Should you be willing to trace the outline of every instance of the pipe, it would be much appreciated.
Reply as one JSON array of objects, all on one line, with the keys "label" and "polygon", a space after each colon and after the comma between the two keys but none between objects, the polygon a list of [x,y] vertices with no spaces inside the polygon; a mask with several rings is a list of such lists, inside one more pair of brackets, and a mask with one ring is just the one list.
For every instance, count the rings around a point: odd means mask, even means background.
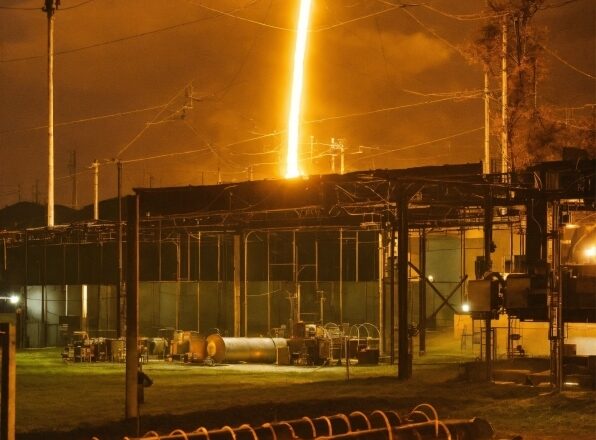
[{"label": "pipe", "polygon": [[216,363],[229,362],[271,363],[277,362],[277,348],[287,347],[287,341],[282,338],[261,338],[257,337],[251,338],[227,337],[223,337],[218,334],[214,334],[207,337],[207,353]]}]

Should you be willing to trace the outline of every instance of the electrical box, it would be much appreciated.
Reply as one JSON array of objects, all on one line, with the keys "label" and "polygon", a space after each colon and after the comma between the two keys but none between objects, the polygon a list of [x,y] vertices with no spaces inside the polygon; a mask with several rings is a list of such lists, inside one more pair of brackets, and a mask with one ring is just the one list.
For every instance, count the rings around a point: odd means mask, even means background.
[{"label": "electrical box", "polygon": [[504,297],[504,305],[506,310],[517,309],[524,309],[528,308],[528,299],[531,287],[531,280],[529,276],[524,274],[510,274],[506,280],[506,287]]},{"label": "electrical box", "polygon": [[499,308],[498,299],[498,282],[493,280],[472,280],[468,282],[468,302],[470,306],[470,311],[473,315],[479,313],[484,314],[491,313]]}]

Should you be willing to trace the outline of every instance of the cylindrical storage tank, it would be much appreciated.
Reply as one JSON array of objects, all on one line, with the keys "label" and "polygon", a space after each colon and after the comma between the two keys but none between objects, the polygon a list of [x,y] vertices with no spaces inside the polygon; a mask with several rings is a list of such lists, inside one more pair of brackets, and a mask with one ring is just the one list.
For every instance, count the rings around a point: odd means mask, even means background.
[{"label": "cylindrical storage tank", "polygon": [[206,340],[204,336],[197,332],[191,331],[189,339],[189,352],[192,353],[192,359],[196,361],[197,360],[204,360],[206,357]]},{"label": "cylindrical storage tank", "polygon": [[281,338],[246,338],[222,337],[216,333],[207,337],[207,354],[216,362],[239,362],[262,363],[275,363],[277,358],[277,348],[286,347],[287,343],[285,339]]}]

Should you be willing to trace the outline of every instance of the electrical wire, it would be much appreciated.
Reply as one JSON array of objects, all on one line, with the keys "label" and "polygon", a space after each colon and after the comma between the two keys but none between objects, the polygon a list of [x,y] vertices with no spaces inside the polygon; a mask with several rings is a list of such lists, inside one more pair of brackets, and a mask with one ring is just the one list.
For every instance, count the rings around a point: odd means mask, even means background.
[{"label": "electrical wire", "polygon": [[577,2],[579,0],[568,0],[555,4],[546,4],[539,7],[539,9],[544,10],[558,8],[566,6],[573,3]]},{"label": "electrical wire", "polygon": [[[229,166],[239,168],[243,168],[243,167],[231,161],[224,158],[217,149],[214,149],[212,145],[210,143],[206,142],[207,147],[212,153],[214,155],[222,162]],[[197,131],[188,121],[184,120],[185,125],[194,133],[196,137],[202,140],[204,140],[202,138]]]},{"label": "electrical wire", "polygon": [[139,139],[150,126],[150,124],[156,121],[166,108],[168,108],[175,99],[179,97],[181,93],[185,92],[187,88],[191,85],[193,81],[191,80],[170,99],[163,107],[154,117],[149,123],[144,124],[143,128],[138,132],[136,136],[129,141],[124,147],[123,146],[115,157],[118,158],[132,145]]},{"label": "electrical wire", "polygon": [[554,109],[560,111],[577,110],[585,110],[594,108],[596,105],[595,103],[589,103],[583,105],[572,107],[559,107]]},{"label": "electrical wire", "polygon": [[[8,10],[31,11],[43,11],[42,7],[16,7],[4,6],[0,6],[0,10]],[[64,7],[57,8],[58,10],[63,11],[77,8],[81,6],[83,6],[96,0],[85,0],[75,5]]]},{"label": "electrical wire", "polygon": [[43,9],[40,7],[18,7],[4,6],[0,6],[0,10],[9,10],[28,11],[40,11]]},{"label": "electrical wire", "polygon": [[344,119],[354,117],[365,116],[384,112],[416,107],[436,103],[449,101],[473,99],[477,98],[480,94],[477,95],[464,97],[447,97],[433,100],[429,100],[410,104],[406,104],[398,106],[384,108],[363,112],[359,112],[350,114],[334,116],[304,122],[303,124],[313,124],[335,120]]},{"label": "electrical wire", "polygon": [[311,30],[311,32],[321,32],[333,29],[358,21],[374,17],[405,7],[406,6],[400,5],[393,5],[386,9],[372,13],[367,14],[362,16],[351,19],[338,23]]},{"label": "electrical wire", "polygon": [[[165,107],[165,105],[158,105],[144,108],[121,112],[104,115],[93,116],[91,117],[68,121],[58,123],[54,124],[54,127],[58,127],[71,125],[116,117],[124,116],[159,109]],[[0,135],[7,134],[29,131],[44,129],[48,127],[48,125],[41,125],[37,126],[18,128],[0,131]]]},{"label": "electrical wire", "polygon": [[[238,20],[243,21],[260,26],[277,30],[292,32],[296,32],[296,28],[291,28],[273,25],[265,22],[251,19],[234,14],[235,11],[231,12],[222,11],[217,9],[192,0],[185,0],[190,3],[206,10]],[[390,7],[383,10],[367,14],[351,19],[346,20],[342,22],[329,25],[314,29],[310,29],[309,32],[321,32],[337,28],[342,26],[373,17],[398,9],[410,6],[419,6],[419,4],[401,4],[397,5],[389,3]]]},{"label": "electrical wire", "polygon": [[[253,50],[256,45],[258,39],[261,34],[255,31],[252,41],[243,58],[239,66],[230,80],[220,91],[215,94],[222,93],[218,100],[223,100],[231,89],[236,83],[248,61]],[[273,2],[273,0],[270,0],[269,5],[265,14],[264,20],[266,20],[270,13]]]},{"label": "electrical wire", "polygon": [[62,11],[74,9],[88,4],[96,0],[86,0],[74,5],[67,7],[60,7],[58,10]]},{"label": "electrical wire", "polygon": [[375,16],[375,28],[378,40],[379,40],[379,45],[383,62],[385,77],[386,86],[390,86],[391,80],[391,76],[389,72],[389,63],[386,52],[382,34],[381,29],[381,25],[378,18]]},{"label": "electrical wire", "polygon": [[446,17],[457,20],[462,21],[474,21],[492,19],[500,18],[506,15],[505,13],[498,14],[488,14],[480,12],[475,14],[452,14],[441,10],[428,4],[424,4],[420,6]]},{"label": "electrical wire", "polygon": [[453,44],[443,37],[441,36],[428,26],[420,20],[410,11],[404,8],[403,7],[402,11],[412,18],[415,21],[423,28],[432,35],[439,40],[461,55],[463,58],[467,58],[466,54],[460,48]]},{"label": "electrical wire", "polygon": [[[190,3],[198,7],[209,11],[218,14],[232,18],[240,21],[244,21],[249,23],[254,24],[268,28],[285,31],[293,32],[297,31],[295,29],[277,26],[273,25],[263,22],[251,19],[233,14],[238,11],[233,11],[229,12],[210,7],[201,3],[191,0],[186,0]],[[257,2],[255,0],[247,5],[242,9]]]},{"label": "electrical wire", "polygon": [[441,92],[425,93],[411,90],[407,89],[402,89],[402,91],[418,96],[433,97],[431,96],[440,97],[451,97],[455,99],[463,97],[476,97],[485,91],[483,89],[469,90],[459,91],[445,92]]},{"label": "electrical wire", "polygon": [[[206,16],[208,17],[203,17],[193,20],[140,33],[88,45],[70,49],[55,51],[54,55],[56,56],[68,54],[113,44],[139,38],[183,27],[218,18],[217,16]],[[0,59],[0,63],[7,63],[37,59],[41,59],[46,57],[45,53],[44,55],[38,55],[7,59]],[[244,8],[237,8],[230,11],[231,12],[235,12]]]},{"label": "electrical wire", "polygon": [[596,79],[596,76],[592,74],[586,72],[574,66],[573,65],[562,58],[553,51],[544,45],[543,44],[539,44],[539,46],[556,59],[568,67],[577,72],[591,79]]},{"label": "electrical wire", "polygon": [[431,140],[400,147],[368,155],[358,160],[366,160],[375,157],[395,152],[402,151],[419,147],[431,144],[442,141],[451,139],[469,134],[477,131],[484,130],[484,126],[468,130],[467,130],[447,136],[436,139]]},{"label": "electrical wire", "polygon": [[125,160],[119,161],[123,164],[127,164],[151,160],[160,159],[185,155],[194,154],[207,151],[210,151],[210,148],[203,148],[185,151],[179,152],[170,153],[166,153],[158,155],[132,159]]}]

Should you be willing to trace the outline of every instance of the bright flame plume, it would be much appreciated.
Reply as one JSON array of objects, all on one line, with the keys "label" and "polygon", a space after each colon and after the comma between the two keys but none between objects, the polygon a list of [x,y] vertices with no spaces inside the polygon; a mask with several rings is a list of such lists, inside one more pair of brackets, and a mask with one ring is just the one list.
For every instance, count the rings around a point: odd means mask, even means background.
[{"label": "bright flame plume", "polygon": [[286,164],[286,171],[285,178],[292,178],[301,175],[298,165],[298,155],[299,129],[301,105],[302,94],[304,78],[304,62],[306,47],[307,34],[312,0],[301,0],[295,50],[294,54],[293,81],[291,93],[291,104],[288,125],[288,146]]}]

